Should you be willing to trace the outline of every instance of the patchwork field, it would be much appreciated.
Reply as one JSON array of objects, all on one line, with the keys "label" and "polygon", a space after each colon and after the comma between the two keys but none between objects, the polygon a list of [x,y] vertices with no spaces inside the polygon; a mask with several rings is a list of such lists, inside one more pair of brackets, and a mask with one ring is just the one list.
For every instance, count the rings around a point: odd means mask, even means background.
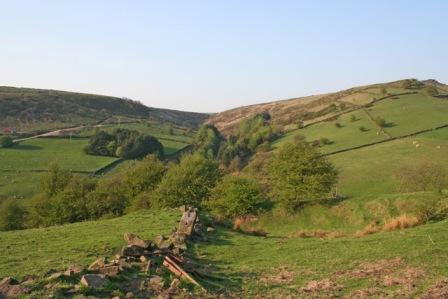
[{"label": "patchwork field", "polygon": [[423,94],[416,94],[412,95],[400,96],[395,99],[392,98],[376,103],[373,107],[367,108],[373,117],[380,117],[386,120],[388,124],[385,130],[394,137],[398,137],[419,131],[436,127],[448,124],[448,100],[444,100],[436,98]]},{"label": "patchwork field", "polygon": [[[320,140],[324,138],[328,139],[328,144],[322,144],[320,150],[324,153],[328,153],[361,145],[381,141],[387,139],[387,136],[379,131],[378,127],[372,122],[363,110],[358,110],[342,115],[336,120],[322,122],[300,129],[287,133],[285,136],[273,143],[274,147],[278,147],[284,143],[292,140],[298,135],[303,135],[309,141]],[[336,124],[340,124],[339,128]]]}]

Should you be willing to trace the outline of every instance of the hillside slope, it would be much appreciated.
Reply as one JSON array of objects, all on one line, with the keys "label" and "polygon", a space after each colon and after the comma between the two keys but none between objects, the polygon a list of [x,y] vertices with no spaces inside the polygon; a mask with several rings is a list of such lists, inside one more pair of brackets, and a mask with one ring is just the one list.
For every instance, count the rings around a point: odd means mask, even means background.
[{"label": "hillside slope", "polygon": [[150,120],[188,127],[196,127],[204,121],[209,115],[198,113],[148,107],[138,102],[132,100],[114,97],[61,91],[37,89],[8,87],[0,87],[0,128],[12,127],[20,131],[43,130],[83,124],[91,124],[100,122],[110,118],[115,117]]},{"label": "hillside slope", "polygon": [[221,131],[225,134],[230,134],[234,132],[240,121],[266,111],[271,115],[273,124],[283,130],[288,131],[295,129],[300,125],[306,125],[344,113],[358,108],[383,98],[403,94],[409,94],[420,92],[429,86],[434,86],[442,97],[448,93],[448,86],[432,79],[423,81],[418,81],[414,79],[408,79],[397,81],[356,87],[337,92],[290,99],[258,104],[236,108],[212,115],[207,122],[214,124]]}]

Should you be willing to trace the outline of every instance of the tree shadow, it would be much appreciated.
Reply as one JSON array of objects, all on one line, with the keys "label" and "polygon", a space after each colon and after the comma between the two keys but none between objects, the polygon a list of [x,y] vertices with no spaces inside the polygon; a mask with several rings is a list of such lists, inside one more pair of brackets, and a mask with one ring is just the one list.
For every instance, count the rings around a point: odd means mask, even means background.
[{"label": "tree shadow", "polygon": [[12,147],[13,149],[22,150],[40,150],[43,148],[40,146],[25,144],[17,144]]},{"label": "tree shadow", "polygon": [[191,261],[194,268],[194,274],[200,284],[208,291],[214,294],[223,294],[224,296],[241,292],[242,288],[243,279],[255,275],[250,272],[229,271],[231,263],[221,260],[212,259],[202,255],[198,250],[202,247],[212,244],[215,246],[231,245],[235,243],[230,240],[231,234],[229,230],[223,227],[216,227],[216,229],[211,235],[207,235],[206,239],[195,241],[194,246],[190,246],[187,252],[187,256]]}]

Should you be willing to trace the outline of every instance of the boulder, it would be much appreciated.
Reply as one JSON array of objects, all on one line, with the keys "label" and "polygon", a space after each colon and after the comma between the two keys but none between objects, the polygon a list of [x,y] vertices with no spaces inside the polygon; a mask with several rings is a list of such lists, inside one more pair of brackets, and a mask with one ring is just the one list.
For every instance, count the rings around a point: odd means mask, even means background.
[{"label": "boulder", "polygon": [[188,236],[191,236],[193,232],[194,226],[197,219],[197,210],[191,207],[189,207],[183,214],[180,221],[178,230],[179,232]]},{"label": "boulder", "polygon": [[207,227],[206,231],[209,233],[212,233],[216,230],[212,227]]},{"label": "boulder", "polygon": [[170,240],[161,235],[159,235],[154,239],[154,243],[157,248],[161,250],[163,250],[170,249],[172,246],[173,245],[171,241],[170,243]]},{"label": "boulder", "polygon": [[99,269],[98,272],[105,275],[109,277],[117,277],[120,272],[120,267],[115,265],[107,265],[104,267]]},{"label": "boulder", "polygon": [[122,256],[131,257],[139,257],[145,254],[145,249],[139,246],[131,245],[127,245],[122,248],[121,253]]},{"label": "boulder", "polygon": [[88,270],[94,271],[98,270],[103,267],[104,267],[107,262],[106,258],[105,257],[101,257],[94,261],[88,268]]},{"label": "boulder", "polygon": [[105,275],[101,274],[86,274],[81,277],[81,284],[92,289],[99,289],[104,288],[107,282],[107,279]]},{"label": "boulder", "polygon": [[124,240],[130,245],[137,246],[146,249],[150,247],[151,243],[148,241],[143,240],[143,239],[136,235],[131,233],[125,233],[124,236]]}]

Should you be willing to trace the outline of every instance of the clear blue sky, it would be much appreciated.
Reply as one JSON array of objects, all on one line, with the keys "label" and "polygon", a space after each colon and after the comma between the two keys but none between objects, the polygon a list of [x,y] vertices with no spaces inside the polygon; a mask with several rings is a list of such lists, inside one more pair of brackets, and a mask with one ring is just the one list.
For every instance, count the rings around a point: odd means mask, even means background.
[{"label": "clear blue sky", "polygon": [[212,112],[254,103],[339,90],[357,85],[395,80],[411,77],[422,79],[434,78],[448,83],[448,1],[377,1],[358,0],[350,1],[247,1],[243,0],[207,1],[59,1],[14,1],[1,1],[0,28],[0,85],[46,88],[96,93],[131,98],[152,106],[194,111]]}]

